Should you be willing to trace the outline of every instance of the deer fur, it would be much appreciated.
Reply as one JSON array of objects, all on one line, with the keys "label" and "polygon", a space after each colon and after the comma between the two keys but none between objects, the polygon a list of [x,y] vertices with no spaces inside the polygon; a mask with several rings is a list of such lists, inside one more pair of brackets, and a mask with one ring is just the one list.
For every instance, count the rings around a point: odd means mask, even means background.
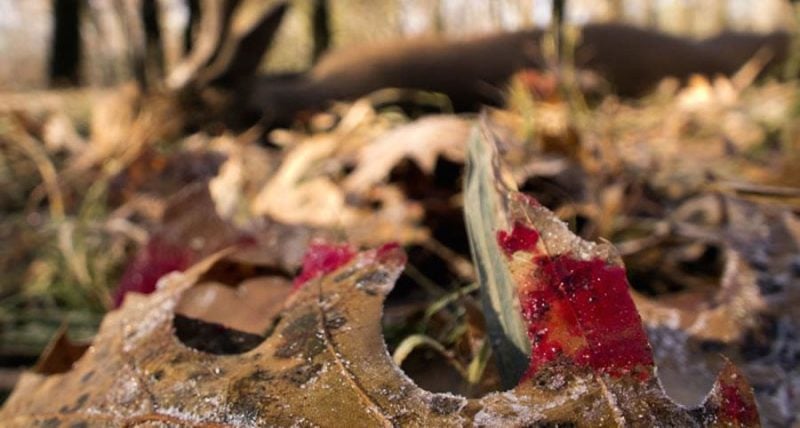
[{"label": "deer fur", "polygon": [[[525,67],[541,69],[546,65],[540,48],[543,30],[525,30],[452,41],[435,38],[425,38],[396,41],[365,47],[353,47],[328,54],[308,72],[281,78],[262,76],[246,84],[245,95],[248,106],[264,114],[268,122],[286,123],[299,111],[318,109],[330,101],[354,99],[379,89],[389,87],[440,92],[448,96],[458,110],[473,109],[482,104],[500,105],[506,81],[516,72]],[[613,91],[624,96],[638,96],[644,94],[662,79],[669,76],[685,79],[692,74],[717,75],[731,75],[763,48],[771,55],[770,66],[782,62],[789,54],[790,34],[782,32],[764,34],[727,32],[705,40],[694,40],[618,24],[595,24],[584,26],[575,54],[575,64],[578,68],[596,72],[608,81]]]},{"label": "deer fur", "polygon": [[[352,100],[384,87],[439,92],[448,96],[457,111],[476,110],[482,105],[501,105],[509,77],[523,68],[545,69],[550,65],[541,50],[544,31],[534,29],[486,35],[458,40],[431,37],[387,42],[370,46],[353,46],[327,54],[307,72],[281,76],[259,74],[258,69],[290,6],[290,0],[203,0],[200,4],[200,19],[191,52],[163,76],[164,94],[155,89],[156,96],[170,97],[185,118],[185,128],[196,129],[221,123],[235,127],[249,126],[259,119],[268,127],[289,125],[299,112],[319,110],[334,100]],[[594,24],[583,27],[574,54],[575,66],[604,77],[613,92],[623,96],[638,96],[644,94],[665,77],[672,76],[685,79],[693,73],[732,75],[760,51],[768,58],[765,70],[789,58],[792,35],[783,31],[766,34],[728,32],[703,40],[694,40],[618,24]]]}]

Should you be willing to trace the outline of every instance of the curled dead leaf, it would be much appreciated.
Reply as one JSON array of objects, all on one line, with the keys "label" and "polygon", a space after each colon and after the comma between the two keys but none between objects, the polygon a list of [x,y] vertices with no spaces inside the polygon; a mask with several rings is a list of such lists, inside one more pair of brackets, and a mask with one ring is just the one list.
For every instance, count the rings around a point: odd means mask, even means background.
[{"label": "curled dead leaf", "polygon": [[[733,368],[724,369],[702,412],[711,412],[693,422],[690,413],[667,397],[656,378],[652,351],[640,317],[631,297],[625,271],[619,256],[610,244],[586,242],[571,233],[563,222],[532,198],[516,191],[506,168],[500,161],[494,135],[485,116],[474,132],[470,145],[465,206],[472,250],[480,275],[490,335],[501,360],[509,349],[530,354],[524,374],[520,374],[520,358],[515,354],[504,356],[515,369],[501,372],[506,379],[547,383],[567,373],[592,373],[593,380],[600,383],[608,399],[615,403],[612,407],[615,422],[619,425],[630,423],[679,425],[732,423],[747,426],[759,423],[752,391],[743,399],[723,399],[725,403],[738,403],[713,408],[717,395],[750,390],[746,382],[732,388],[724,387]],[[521,348],[525,343],[520,336],[530,341],[529,350]]]},{"label": "curled dead leaf", "polygon": [[[346,113],[335,130],[328,133],[317,134],[289,148],[281,165],[251,202],[251,211],[258,215],[264,215],[287,224],[304,225],[346,231],[349,241],[363,245],[375,245],[388,240],[397,240],[405,244],[420,242],[427,236],[427,230],[420,224],[423,213],[419,203],[410,200],[396,187],[389,185],[375,187],[354,197],[347,193],[347,184],[343,184],[344,166],[360,150],[367,150],[364,146],[385,124],[377,118],[369,105],[359,101]],[[371,129],[364,131],[364,123],[372,123]]]},{"label": "curled dead leaf", "polygon": [[290,226],[266,219],[246,226],[239,226],[219,214],[217,201],[213,200],[208,184],[200,182],[188,187],[169,198],[160,222],[148,241],[141,247],[128,263],[115,293],[115,305],[119,305],[127,292],[149,293],[153,291],[160,278],[173,271],[181,271],[211,254],[224,248],[235,247],[239,250],[231,256],[237,263],[250,269],[265,268],[289,276],[301,263],[301,259],[312,236],[325,235],[319,231],[300,226]]},{"label": "curled dead leaf", "polygon": [[[404,265],[405,255],[397,246],[391,245],[353,255],[352,261],[306,283],[290,298],[273,333],[253,349],[235,355],[214,355],[185,346],[174,334],[175,309],[181,297],[227,253],[217,253],[183,273],[171,274],[154,295],[129,297],[121,309],[108,314],[91,348],[66,372],[49,376],[26,372],[0,413],[6,426],[19,427],[54,423],[117,426],[160,424],[190,426],[338,425],[357,426],[515,426],[542,423],[563,423],[581,426],[611,426],[627,421],[688,426],[730,422],[752,423],[752,397],[733,367],[727,370],[703,410],[689,412],[658,396],[655,381],[644,388],[639,381],[610,383],[602,376],[579,370],[551,371],[551,376],[535,378],[508,391],[470,400],[449,394],[427,392],[415,386],[393,363],[382,340],[380,322],[382,302]],[[615,401],[609,394],[633,394],[635,400]]]},{"label": "curled dead leaf", "polygon": [[[511,390],[471,399],[444,393],[432,393],[419,388],[394,364],[384,345],[380,322],[383,302],[405,264],[405,254],[395,243],[358,253],[348,246],[314,244],[306,257],[304,269],[272,331],[254,335],[192,321],[175,313],[197,284],[209,278],[226,257],[233,256],[230,249],[215,253],[184,272],[174,272],[161,280],[159,289],[148,297],[132,293],[121,308],[108,314],[92,346],[66,372],[50,375],[26,373],[0,413],[7,426],[29,426],[37,424],[237,426],[289,425],[406,426],[515,426],[545,424],[584,426],[756,426],[758,415],[749,385],[731,364],[726,367],[703,405],[690,410],[669,400],[659,385],[646,336],[628,292],[624,271],[611,245],[583,242],[542,205],[508,187],[497,158],[484,149],[473,162],[484,164],[484,189],[494,193],[499,204],[484,221],[485,229],[470,229],[491,236],[483,241],[499,263],[494,269],[507,269],[507,283],[519,300],[504,311],[519,309],[532,350],[526,376]],[[206,352],[180,334],[187,329],[224,334],[225,353]],[[477,134],[472,146],[492,144],[485,134]],[[479,266],[483,264],[485,252],[477,252]]]},{"label": "curled dead leaf", "polygon": [[439,115],[426,117],[393,129],[382,135],[370,144],[363,147],[358,154],[357,167],[345,182],[344,187],[350,192],[363,192],[370,186],[378,183],[390,174],[392,168],[405,158],[413,159],[424,173],[430,174],[434,170],[437,158],[441,156],[454,162],[463,163],[466,143],[470,128],[470,122],[453,115]]}]

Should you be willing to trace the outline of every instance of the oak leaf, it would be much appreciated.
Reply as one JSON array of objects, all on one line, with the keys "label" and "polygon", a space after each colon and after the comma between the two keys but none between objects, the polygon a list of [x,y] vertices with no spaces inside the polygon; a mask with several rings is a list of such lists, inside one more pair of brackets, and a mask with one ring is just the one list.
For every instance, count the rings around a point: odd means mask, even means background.
[{"label": "oak leaf", "polygon": [[175,272],[162,279],[156,292],[148,296],[130,294],[120,309],[108,313],[92,346],[67,371],[53,374],[25,373],[0,413],[6,426],[314,426],[541,426],[758,426],[758,415],[750,388],[732,363],[725,367],[703,405],[689,410],[666,397],[657,380],[649,344],[628,291],[624,270],[611,245],[583,242],[550,212],[530,198],[508,187],[485,124],[472,140],[471,165],[482,165],[477,183],[499,205],[476,216],[484,222],[470,232],[484,235],[476,255],[482,276],[494,274],[486,268],[486,254],[494,254],[494,271],[506,270],[505,284],[518,299],[502,311],[518,313],[530,345],[527,372],[514,388],[475,399],[425,391],[414,384],[393,362],[384,345],[381,328],[382,303],[405,265],[405,254],[395,243],[359,253],[346,246],[313,244],[300,277],[273,330],[257,345],[258,336],[218,327],[231,350],[237,341],[249,343],[241,352],[204,352],[180,339],[182,326],[211,331],[216,329],[175,314],[182,297],[233,250],[220,250],[182,273]]},{"label": "oak leaf", "polygon": [[[121,309],[108,314],[94,343],[68,372],[50,375],[26,373],[0,413],[6,426],[64,425],[109,426],[150,426],[157,424],[188,426],[282,426],[286,425],[353,426],[516,426],[540,423],[573,423],[579,426],[611,426],[628,421],[634,424],[659,423],[686,426],[732,421],[746,425],[753,422],[752,396],[733,366],[727,368],[704,407],[690,412],[665,400],[652,377],[644,385],[637,378],[611,382],[603,375],[575,368],[551,367],[549,372],[507,391],[472,400],[448,394],[435,394],[420,389],[395,366],[385,348],[380,328],[381,304],[404,265],[405,255],[396,245],[354,254],[350,262],[304,284],[290,299],[273,333],[254,349],[235,355],[213,355],[184,345],[173,332],[178,318],[173,311],[183,295],[226,254],[218,253],[185,272],[167,276],[156,293],[147,296],[131,295]],[[631,395],[629,401],[616,400],[617,394]]]},{"label": "oak leaf", "polygon": [[[751,389],[740,376],[736,388],[725,387],[731,381],[724,379],[736,370],[730,362],[720,375],[714,390],[706,399],[704,417],[688,411],[667,397],[656,376],[652,351],[629,290],[626,274],[621,259],[610,244],[584,241],[569,231],[566,225],[534,199],[517,191],[510,173],[500,160],[498,144],[488,119],[485,115],[471,137],[465,195],[465,210],[472,250],[479,274],[490,336],[503,366],[501,370],[506,385],[530,382],[545,385],[567,372],[599,384],[611,403],[617,424],[678,425],[732,423],[746,426],[758,424],[758,416]],[[719,400],[714,394],[734,394],[739,398],[726,398],[723,402],[740,404],[713,407]]]},{"label": "oak leaf", "polygon": [[372,143],[361,148],[358,154],[357,167],[345,182],[345,188],[351,192],[362,192],[385,179],[394,167],[406,158],[412,159],[425,174],[433,174],[437,159],[441,156],[453,162],[464,163],[464,142],[469,134],[470,128],[469,122],[454,115],[437,115],[423,118],[397,127],[376,138]]},{"label": "oak leaf", "polygon": [[[154,290],[159,279],[172,271],[181,271],[210,255],[224,248],[235,246],[241,248],[234,256],[243,264],[271,269],[290,275],[301,263],[301,259],[311,237],[325,234],[321,231],[301,226],[292,226],[265,219],[253,224],[240,226],[220,215],[217,203],[213,198],[208,184],[201,182],[188,186],[168,199],[163,214],[148,240],[134,255],[126,267],[114,296],[114,304],[119,306],[127,292],[149,293]],[[219,296],[219,291],[208,290],[207,297],[212,295]],[[198,312],[208,312],[204,309]]]}]

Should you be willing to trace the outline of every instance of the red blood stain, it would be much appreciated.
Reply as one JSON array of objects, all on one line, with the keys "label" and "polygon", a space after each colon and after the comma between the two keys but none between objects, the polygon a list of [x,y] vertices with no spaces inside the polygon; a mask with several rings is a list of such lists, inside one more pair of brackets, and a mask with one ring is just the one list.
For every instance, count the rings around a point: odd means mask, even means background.
[{"label": "red blood stain", "polygon": [[303,265],[300,275],[295,278],[294,283],[294,289],[297,289],[310,280],[331,272],[348,263],[354,257],[356,253],[353,247],[347,244],[334,244],[318,242],[311,244],[303,259]]},{"label": "red blood stain", "polygon": [[720,415],[726,421],[737,423],[743,426],[757,426],[759,419],[757,409],[743,397],[739,389],[736,385],[727,384],[723,383],[720,387],[721,404]]},{"label": "red blood stain", "polygon": [[399,265],[405,265],[407,258],[404,251],[397,242],[391,242],[383,245],[378,248],[375,253],[376,261],[382,263],[391,263]]},{"label": "red blood stain", "polygon": [[155,290],[156,284],[161,277],[173,271],[182,271],[189,267],[194,259],[194,255],[192,251],[186,248],[171,244],[157,238],[152,238],[143,249],[142,247],[127,266],[113,297],[114,307],[118,307],[122,304],[125,294],[132,292],[147,294],[151,293]]},{"label": "red blood stain", "polygon": [[536,247],[539,235],[535,230],[517,222],[510,234],[502,231],[497,234],[498,241],[509,258],[515,251],[524,250],[533,254],[530,273],[525,276],[525,282],[519,285],[520,301],[532,348],[530,366],[523,379],[529,379],[544,365],[560,357],[566,357],[578,365],[617,377],[630,374],[643,381],[651,378],[653,364],[652,353],[638,313],[628,291],[628,284],[624,269],[597,258],[582,261],[568,254],[553,256],[542,254]]},{"label": "red blood stain", "polygon": [[[123,274],[118,287],[113,296],[114,307],[119,307],[123,301],[125,294],[132,291],[147,294],[152,293],[159,279],[163,276],[174,271],[183,271],[202,258],[229,245],[235,245],[241,247],[257,246],[257,240],[254,236],[244,233],[240,233],[234,236],[211,239],[204,248],[194,251],[184,246],[175,243],[175,238],[166,238],[156,235],[141,249],[137,253],[127,266]],[[184,241],[189,241],[189,238],[180,238]]]},{"label": "red blood stain", "polygon": [[531,252],[535,250],[539,235],[537,231],[524,225],[516,221],[510,234],[505,231],[499,231],[497,235],[498,243],[504,252],[509,257],[518,251],[527,251]]}]

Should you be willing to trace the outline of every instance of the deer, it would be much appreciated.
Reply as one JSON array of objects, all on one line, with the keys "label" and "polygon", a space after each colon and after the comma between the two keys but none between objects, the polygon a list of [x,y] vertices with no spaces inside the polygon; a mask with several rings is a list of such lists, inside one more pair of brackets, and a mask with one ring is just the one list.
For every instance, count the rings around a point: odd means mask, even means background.
[{"label": "deer", "polygon": [[[512,74],[525,68],[544,69],[549,66],[540,46],[547,31],[536,29],[484,35],[457,40],[429,37],[387,41],[369,46],[343,48],[324,55],[319,62],[305,72],[278,78],[271,76],[257,76],[245,82],[240,91],[248,108],[261,114],[268,123],[286,125],[297,112],[319,109],[334,100],[353,100],[382,88],[395,88],[439,92],[449,97],[456,111],[474,111],[482,105],[502,105],[505,86]],[[779,31],[766,34],[726,32],[710,38],[694,40],[622,24],[589,24],[580,29],[580,36],[574,52],[574,66],[579,70],[594,72],[605,80],[613,93],[625,97],[639,97],[649,92],[665,77],[675,77],[685,82],[692,74],[731,76],[760,52],[767,58],[764,70],[770,70],[783,63],[790,54],[791,33]]]},{"label": "deer", "polygon": [[[277,33],[290,2],[284,1],[265,3],[257,1],[210,1],[204,2],[193,50],[164,77],[163,84],[171,98],[179,100],[188,127],[201,127],[210,120],[238,126],[259,123],[266,128],[290,126],[299,113],[322,110],[332,102],[353,100],[383,88],[394,88],[442,93],[450,99],[455,111],[476,111],[484,105],[499,106],[503,104],[508,80],[517,72],[524,69],[544,70],[554,66],[541,47],[548,31],[541,29],[527,29],[455,39],[431,36],[386,41],[366,46],[347,46],[325,53],[318,62],[302,72],[279,75],[261,73],[258,69]],[[793,35],[785,30],[765,34],[727,31],[710,38],[697,40],[617,23],[597,23],[581,27],[572,56],[575,68],[596,74],[606,81],[611,92],[623,97],[638,97],[646,94],[667,76],[685,81],[693,74],[731,76],[758,53],[766,58],[764,71],[773,70],[790,56]]]}]

